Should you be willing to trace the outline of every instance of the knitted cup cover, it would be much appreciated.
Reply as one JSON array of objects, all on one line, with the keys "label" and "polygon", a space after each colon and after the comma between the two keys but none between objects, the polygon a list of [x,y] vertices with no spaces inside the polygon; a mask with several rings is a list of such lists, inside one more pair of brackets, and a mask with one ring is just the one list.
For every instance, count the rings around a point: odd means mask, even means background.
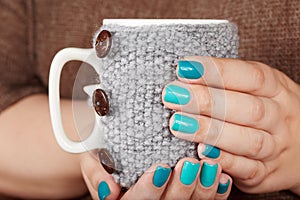
[{"label": "knitted cup cover", "polygon": [[162,103],[162,90],[167,83],[176,79],[176,62],[186,56],[194,55],[237,58],[238,52],[238,40],[237,27],[231,23],[220,23],[222,24],[182,25],[148,25],[135,27],[110,24],[102,26],[95,34],[94,41],[102,30],[108,30],[112,35],[112,45],[110,51],[106,57],[99,59],[99,65],[101,88],[107,94],[109,101],[109,113],[101,118],[105,136],[105,147],[113,157],[116,171],[112,174],[122,187],[129,187],[134,184],[147,168],[156,163],[165,163],[173,167],[179,159],[185,157],[197,157],[197,144],[176,138],[170,133],[168,125],[172,111],[164,107]]}]

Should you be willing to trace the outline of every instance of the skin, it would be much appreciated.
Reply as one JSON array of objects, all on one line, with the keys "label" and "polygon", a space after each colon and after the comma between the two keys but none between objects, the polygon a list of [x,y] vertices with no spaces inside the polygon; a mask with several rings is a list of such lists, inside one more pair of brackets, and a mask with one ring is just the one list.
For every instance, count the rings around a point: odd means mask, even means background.
[{"label": "skin", "polygon": [[[198,79],[187,79],[178,77],[179,80],[171,83],[188,89],[192,95],[189,103],[185,105],[180,105],[164,102],[165,106],[185,115],[195,118],[201,126],[196,133],[188,135],[171,130],[176,137],[200,143],[198,151],[201,158],[206,157],[201,154],[204,144],[214,145],[221,149],[221,155],[215,160],[220,163],[224,171],[234,177],[236,186],[246,193],[263,193],[284,190],[290,190],[300,196],[300,160],[299,155],[300,137],[299,133],[300,115],[300,86],[283,73],[262,63],[257,62],[194,56],[184,59],[200,62],[204,67],[204,75]],[[173,116],[170,120],[170,130],[174,121]]]},{"label": "skin", "polygon": [[[227,175],[221,172],[222,168],[219,166],[216,179],[213,185],[208,188],[204,188],[200,183],[199,176],[203,162],[215,163],[215,161],[203,160],[200,162],[200,168],[194,182],[188,186],[183,185],[179,179],[183,162],[187,160],[195,163],[199,163],[197,159],[187,158],[180,160],[172,171],[166,183],[160,188],[154,186],[152,182],[153,176],[157,165],[170,167],[162,163],[154,165],[146,171],[134,186],[129,189],[126,193],[122,192],[120,186],[116,183],[111,175],[106,172],[97,159],[91,153],[77,154],[70,154],[63,151],[57,144],[53,135],[50,121],[48,99],[47,95],[41,94],[28,96],[14,104],[0,114],[0,193],[9,196],[28,199],[62,199],[75,198],[90,193],[93,199],[99,199],[97,191],[98,186],[101,181],[106,181],[109,186],[111,193],[106,199],[179,199],[212,199],[223,200],[227,199],[231,189],[232,179]],[[72,102],[69,100],[62,100],[61,104],[64,127],[69,137],[75,140],[79,140],[73,123]],[[216,193],[219,182],[225,183],[230,179],[230,185],[226,193],[221,195]]]},{"label": "skin", "polygon": [[[109,186],[111,193],[105,200],[121,199],[124,200],[131,199],[129,200],[150,199],[164,199],[168,200],[175,199],[206,199],[224,200],[228,198],[231,189],[232,181],[231,177],[221,172],[222,168],[219,164],[216,180],[210,188],[206,188],[200,184],[199,177],[204,160],[205,161],[211,163],[216,163],[206,159],[199,161],[192,158],[185,158],[180,160],[172,171],[168,179],[164,185],[160,187],[153,186],[152,180],[157,166],[170,167],[164,164],[156,164],[149,168],[141,177],[135,185],[130,188],[126,193],[120,193],[120,187],[114,180],[111,175],[108,174],[93,156],[89,155],[82,161],[82,171],[90,193],[93,199],[99,199],[97,191],[98,186],[101,181],[105,181]],[[196,177],[192,184],[187,186],[181,183],[180,179],[181,169],[184,161],[189,161],[195,163],[200,163],[200,168]],[[230,184],[226,193],[222,194],[216,193],[219,182],[225,183],[230,179]]]},{"label": "skin", "polygon": [[[11,196],[29,199],[37,198],[42,199],[64,199],[82,195],[88,191],[83,180],[80,169],[80,161],[79,156],[64,152],[56,143],[52,130],[49,112],[48,99],[46,95],[32,95],[21,100],[2,112],[0,118],[0,193]],[[71,109],[71,105],[69,101],[62,101],[62,111],[64,114],[64,124],[69,124],[66,128],[70,133],[75,133],[72,124],[72,114],[68,113]]]}]

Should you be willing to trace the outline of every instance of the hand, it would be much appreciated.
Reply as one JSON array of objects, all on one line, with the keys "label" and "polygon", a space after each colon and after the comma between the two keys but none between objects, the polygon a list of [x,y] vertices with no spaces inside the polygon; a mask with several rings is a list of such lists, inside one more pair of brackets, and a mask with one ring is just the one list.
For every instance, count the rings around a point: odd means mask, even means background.
[{"label": "hand", "polygon": [[[117,183],[115,183],[114,179],[104,168],[99,161],[96,154],[96,150],[92,152],[87,152],[82,154],[81,157],[80,163],[82,175],[84,179],[91,196],[93,200],[100,199],[118,199],[121,188]],[[99,192],[97,191],[101,191],[101,193]]]},{"label": "hand", "polygon": [[232,59],[223,59],[204,57],[189,57],[184,61],[180,61],[177,67],[177,75],[179,80],[168,84],[163,92],[163,100],[166,107],[177,110],[170,120],[170,129],[175,136],[200,143],[198,149],[200,158],[206,157],[219,162],[225,171],[234,177],[236,186],[244,192],[253,193],[262,193],[288,189],[300,195],[300,87],[294,82],[281,72],[264,64],[256,62],[250,62]]},{"label": "hand", "polygon": [[107,173],[98,160],[91,155],[87,153],[82,156],[81,165],[83,176],[93,199],[104,199],[108,200],[117,199],[130,200],[139,199],[211,199],[226,200],[231,190],[232,180],[228,175],[221,173],[222,170],[220,165],[208,160],[201,160],[201,162],[195,159],[187,158],[180,160],[172,171],[170,167],[164,164],[158,164],[153,166],[146,171],[134,186],[129,189],[126,193],[122,193],[119,185],[116,183],[111,175]]}]

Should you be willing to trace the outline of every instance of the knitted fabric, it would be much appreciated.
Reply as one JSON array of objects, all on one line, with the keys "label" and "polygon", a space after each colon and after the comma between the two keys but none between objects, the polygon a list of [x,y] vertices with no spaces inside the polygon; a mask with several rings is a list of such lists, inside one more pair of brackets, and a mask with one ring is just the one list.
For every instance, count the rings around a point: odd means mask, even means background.
[{"label": "knitted fabric", "polygon": [[161,94],[163,87],[169,82],[176,79],[175,69],[177,60],[188,55],[196,55],[222,57],[237,57],[238,45],[237,27],[229,23],[214,25],[176,25],[131,27],[112,25],[105,25],[96,33],[95,38],[101,30],[108,30],[113,34],[113,44],[111,50],[107,57],[101,60],[99,64],[101,73],[100,78],[102,89],[108,94],[110,105],[110,114],[101,118],[104,129],[106,147],[111,153],[116,165],[115,179],[123,186],[128,187],[135,183],[145,170],[155,163],[165,163],[173,167],[181,157],[197,157],[196,147],[194,143],[176,138],[169,132],[168,123],[172,111],[163,107]]},{"label": "knitted fabric", "polygon": [[[195,0],[152,0],[127,0],[102,1],[96,0],[43,0],[21,1],[1,0],[0,5],[0,30],[0,55],[0,91],[1,95],[0,102],[0,112],[25,96],[40,92],[47,93],[48,74],[51,61],[58,50],[69,46],[91,48],[91,36],[101,24],[103,18],[161,18],[230,19],[239,26],[239,57],[246,60],[257,60],[282,71],[298,83],[300,83],[300,23],[299,0],[271,0],[263,1],[259,0],[245,1],[239,1],[229,0],[222,2],[218,0],[203,1]],[[81,63],[71,62],[64,68],[61,79],[61,93],[62,97],[71,99],[76,71]],[[231,193],[231,199],[260,199],[277,200],[300,199],[288,192],[255,195],[244,193],[236,190]],[[31,82],[35,77],[37,82]],[[93,69],[86,66],[86,70]],[[84,82],[81,86],[89,84]]]}]

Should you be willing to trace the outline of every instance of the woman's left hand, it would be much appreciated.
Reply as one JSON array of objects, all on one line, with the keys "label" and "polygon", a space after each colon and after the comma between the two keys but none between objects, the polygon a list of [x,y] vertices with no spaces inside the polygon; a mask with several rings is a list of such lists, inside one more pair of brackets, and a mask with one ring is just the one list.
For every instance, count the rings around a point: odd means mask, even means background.
[{"label": "woman's left hand", "polygon": [[170,128],[173,134],[177,137],[199,143],[198,152],[201,158],[205,157],[219,161],[224,171],[233,176],[237,187],[247,193],[262,193],[288,189],[300,195],[300,86],[294,82],[281,72],[262,63],[246,61],[195,56],[186,58],[178,63],[177,70],[178,81],[171,82],[163,89],[163,101],[165,106],[178,111],[170,118]]}]

